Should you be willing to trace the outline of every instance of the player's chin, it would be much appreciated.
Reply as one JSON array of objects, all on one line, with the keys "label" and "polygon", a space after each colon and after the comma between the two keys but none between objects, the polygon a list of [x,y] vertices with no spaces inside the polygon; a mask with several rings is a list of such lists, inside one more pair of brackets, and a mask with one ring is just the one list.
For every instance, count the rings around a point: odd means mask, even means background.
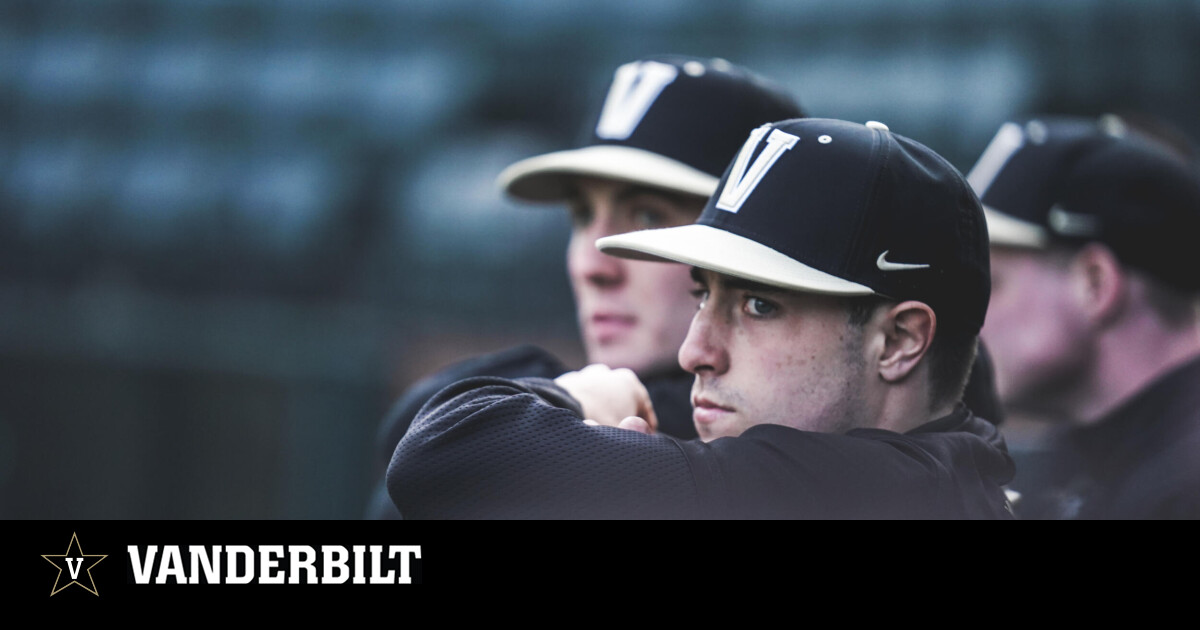
[{"label": "player's chin", "polygon": [[727,418],[716,420],[706,417],[702,418],[703,413],[698,414],[694,409],[693,418],[695,428],[701,441],[707,442],[724,437],[735,437],[741,434],[746,428],[733,418]]}]

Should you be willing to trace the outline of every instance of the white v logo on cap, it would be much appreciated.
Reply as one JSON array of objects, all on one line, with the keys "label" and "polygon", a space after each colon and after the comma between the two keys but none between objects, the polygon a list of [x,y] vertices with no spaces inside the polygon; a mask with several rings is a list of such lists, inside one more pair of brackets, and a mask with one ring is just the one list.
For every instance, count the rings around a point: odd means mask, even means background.
[{"label": "white v logo on cap", "polygon": [[877,258],[877,266],[880,270],[885,271],[913,270],[918,269],[929,268],[930,264],[918,264],[894,263],[886,260],[886,257],[890,250],[886,250]]},{"label": "white v logo on cap", "polygon": [[1024,146],[1025,140],[1024,132],[1020,126],[1012,122],[1003,124],[966,177],[968,182],[979,196],[982,197],[1011,157]]},{"label": "white v logo on cap", "polygon": [[664,88],[674,81],[678,74],[677,68],[668,64],[652,61],[629,63],[621,66],[616,72],[596,128],[596,134],[599,138],[614,140],[624,140],[630,136]]},{"label": "white v logo on cap", "polygon": [[799,141],[799,137],[776,129],[772,130],[767,140],[767,145],[757,157],[752,164],[748,165],[751,156],[770,127],[769,125],[755,129],[742,147],[733,165],[715,206],[719,209],[737,213],[766,173],[782,155],[785,151],[789,150]]}]

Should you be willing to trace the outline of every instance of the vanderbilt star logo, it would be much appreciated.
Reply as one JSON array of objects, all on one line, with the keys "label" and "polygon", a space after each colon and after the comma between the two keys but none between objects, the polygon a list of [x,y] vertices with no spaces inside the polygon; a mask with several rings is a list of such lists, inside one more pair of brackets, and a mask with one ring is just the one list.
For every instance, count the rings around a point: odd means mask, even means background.
[{"label": "vanderbilt star logo", "polygon": [[[71,585],[76,584],[94,595],[99,596],[90,572],[93,567],[108,556],[106,555],[83,555],[76,534],[73,534],[66,553],[57,555],[42,555],[42,557],[59,569],[58,574],[51,595],[52,596]],[[65,569],[71,580],[60,586],[64,579],[63,573]],[[79,579],[86,569],[86,584]]]}]

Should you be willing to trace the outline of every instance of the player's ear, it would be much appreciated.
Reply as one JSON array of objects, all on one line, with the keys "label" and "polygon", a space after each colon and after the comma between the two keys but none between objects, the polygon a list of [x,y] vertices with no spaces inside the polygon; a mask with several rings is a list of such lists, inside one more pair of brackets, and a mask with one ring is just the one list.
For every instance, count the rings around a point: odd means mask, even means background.
[{"label": "player's ear", "polygon": [[883,350],[878,360],[878,368],[881,378],[890,383],[900,382],[914,372],[926,354],[935,335],[937,324],[936,316],[932,308],[922,302],[914,301],[905,301],[888,308],[880,321],[884,343]]},{"label": "player's ear", "polygon": [[1099,243],[1088,243],[1072,259],[1070,269],[1075,296],[1084,312],[1091,320],[1099,325],[1103,325],[1117,318],[1128,302],[1129,287],[1128,278],[1115,254],[1107,247]]}]

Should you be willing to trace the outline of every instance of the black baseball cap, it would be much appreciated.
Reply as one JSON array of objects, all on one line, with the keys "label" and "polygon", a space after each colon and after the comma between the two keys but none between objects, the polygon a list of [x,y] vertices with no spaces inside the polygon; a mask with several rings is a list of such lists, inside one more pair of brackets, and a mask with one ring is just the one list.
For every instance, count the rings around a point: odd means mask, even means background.
[{"label": "black baseball cap", "polygon": [[1003,125],[967,177],[983,202],[993,245],[1044,250],[1056,243],[1068,245],[1098,241],[1110,247],[1122,263],[1141,269],[1168,283],[1186,290],[1200,290],[1200,276],[1191,253],[1200,230],[1200,183],[1194,166],[1168,147],[1127,127],[1120,118],[1111,115],[1098,118],[1060,117],[1035,117]]},{"label": "black baseball cap", "polygon": [[979,202],[960,172],[933,151],[874,122],[865,125],[829,119],[800,119],[767,124],[753,131],[730,166],[696,224],[599,238],[596,246],[606,253],[627,258],[675,261],[777,287],[834,295],[877,295],[898,300],[914,299],[928,304],[946,324],[975,334],[982,326],[991,290],[986,228]]},{"label": "black baseball cap", "polygon": [[573,193],[572,178],[579,176],[613,179],[706,197],[712,194],[723,170],[750,130],[767,122],[805,115],[793,98],[777,86],[757,74],[721,59],[669,55],[648,57],[618,67],[600,113],[591,119],[578,148],[527,158],[508,167],[498,176],[497,184],[510,195],[529,201],[561,201]]}]

